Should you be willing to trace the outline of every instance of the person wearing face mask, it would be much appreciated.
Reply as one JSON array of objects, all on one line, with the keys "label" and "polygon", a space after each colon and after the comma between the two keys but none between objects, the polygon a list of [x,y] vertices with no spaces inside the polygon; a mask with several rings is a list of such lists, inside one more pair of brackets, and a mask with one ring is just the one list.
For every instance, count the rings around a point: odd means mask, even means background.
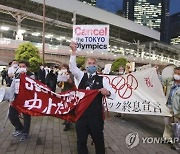
[{"label": "person wearing face mask", "polygon": [[180,67],[176,67],[174,70],[174,84],[171,88],[170,94],[168,100],[168,107],[170,104],[171,109],[172,108],[174,116],[180,120]]},{"label": "person wearing face mask", "polygon": [[13,60],[11,64],[11,67],[9,67],[8,72],[8,82],[7,86],[10,86],[12,82],[12,80],[18,68],[18,61],[17,60]]},{"label": "person wearing face mask", "polygon": [[119,69],[119,75],[124,75],[125,73],[125,68],[122,66],[120,66]]},{"label": "person wearing face mask", "polygon": [[[119,66],[119,72],[118,73],[120,76],[125,74],[125,67],[121,66]],[[126,114],[120,113],[116,113],[118,114],[114,115],[114,117],[121,117],[124,121],[125,119],[124,115]]]},{"label": "person wearing face mask", "polygon": [[76,124],[77,144],[78,154],[88,154],[87,143],[87,139],[90,134],[92,138],[95,146],[96,154],[105,154],[104,139],[103,129],[104,129],[103,108],[103,104],[102,100],[103,96],[107,96],[109,98],[113,99],[115,96],[115,92],[114,90],[109,83],[107,79],[97,74],[97,63],[96,59],[92,58],[87,58],[86,63],[86,72],[81,71],[77,66],[76,63],[76,54],[77,44],[73,42],[71,42],[70,47],[72,49],[72,53],[70,57],[70,70],[74,76],[75,78],[75,83],[77,88],[78,86],[78,89],[87,89],[85,90],[98,89],[99,93],[84,112],[81,117],[77,120]]},{"label": "person wearing face mask", "polygon": [[[24,124],[22,124],[19,118],[19,112],[12,106],[14,105],[10,105],[9,112],[9,119],[12,124],[15,128],[15,132],[13,134],[14,137],[21,136],[20,141],[21,142],[27,139],[29,134],[31,120],[31,116],[23,113],[23,116]],[[11,91],[14,91],[14,97],[15,99],[18,95],[19,91],[20,80],[20,76],[23,72],[24,73],[28,76],[34,79],[34,74],[29,71],[28,70],[29,63],[25,61],[20,61],[19,63],[19,67],[17,71],[16,72],[14,77],[10,88],[14,90]]]},{"label": "person wearing face mask", "polygon": [[[180,67],[175,67],[174,70],[173,80],[167,83],[166,88],[167,89],[165,93],[167,98],[167,105],[171,112],[173,116],[173,118],[165,117],[165,129],[163,135],[163,137],[167,139],[172,137],[172,135],[171,122],[180,122]],[[179,148],[180,150],[180,147]]]},{"label": "person wearing face mask", "polygon": [[[67,91],[71,89],[75,86],[74,83],[74,78],[72,74],[69,70],[69,66],[66,64],[62,64],[61,67],[60,71],[59,71],[57,80],[58,82],[58,86],[59,88],[60,86],[61,92]],[[71,123],[67,121],[63,121],[65,122],[63,123],[65,126],[63,130],[65,131],[69,131],[71,127]]]},{"label": "person wearing face mask", "polygon": [[61,89],[62,92],[69,90],[72,88],[73,88],[74,84],[74,81],[72,73],[69,71],[69,66],[66,64],[62,64],[60,71],[58,73],[57,82],[58,80],[58,85]]}]

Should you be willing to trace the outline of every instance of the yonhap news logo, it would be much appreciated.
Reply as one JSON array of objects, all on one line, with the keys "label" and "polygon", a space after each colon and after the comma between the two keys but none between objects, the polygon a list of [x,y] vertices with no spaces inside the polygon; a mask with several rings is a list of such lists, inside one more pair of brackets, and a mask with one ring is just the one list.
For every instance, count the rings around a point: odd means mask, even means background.
[{"label": "yonhap news logo", "polygon": [[134,133],[131,133],[127,135],[125,140],[126,142],[126,144],[128,148],[132,148],[138,145],[139,143],[139,136],[137,132],[132,132]]},{"label": "yonhap news logo", "polygon": [[129,134],[128,134],[125,139],[126,144],[128,148],[133,148],[137,146],[140,142],[141,140],[141,143],[146,144],[161,144],[176,143],[180,142],[180,138],[176,137],[172,138],[168,138],[167,140],[167,138],[159,137],[144,137],[140,138],[138,133],[137,132],[133,132]]}]

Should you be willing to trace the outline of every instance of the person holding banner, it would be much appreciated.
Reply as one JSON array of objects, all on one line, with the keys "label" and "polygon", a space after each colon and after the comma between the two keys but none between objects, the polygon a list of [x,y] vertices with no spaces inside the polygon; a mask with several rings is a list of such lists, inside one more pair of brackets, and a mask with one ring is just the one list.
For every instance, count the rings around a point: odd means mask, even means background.
[{"label": "person holding banner", "polygon": [[78,154],[88,154],[87,143],[87,139],[89,134],[90,134],[92,138],[95,145],[96,154],[105,154],[104,137],[103,133],[104,125],[103,116],[104,112],[102,99],[104,95],[105,96],[112,99],[115,97],[115,92],[114,90],[109,83],[107,79],[102,77],[97,74],[97,61],[93,58],[88,58],[86,61],[86,73],[82,71],[77,67],[76,62],[76,56],[77,44],[73,42],[71,42],[70,47],[72,49],[72,53],[70,57],[70,70],[74,76],[75,78],[75,82],[78,89],[84,89],[88,90],[95,89],[99,89],[99,93],[91,103],[76,123],[77,143]]},{"label": "person holding banner", "polygon": [[[58,84],[58,88],[59,87],[61,88],[61,92],[63,92],[67,91],[71,89],[75,86],[74,83],[74,79],[72,74],[69,70],[69,66],[66,64],[62,64],[61,67],[60,71],[59,71],[57,80]],[[65,131],[69,131],[70,129],[70,127],[71,123],[67,121],[66,121],[63,123],[65,126],[63,130]]]},{"label": "person holding banner", "polygon": [[170,110],[173,115],[173,119],[169,118],[170,117],[165,117],[165,129],[163,135],[163,136],[165,139],[172,138],[172,134],[171,123],[172,121],[176,122],[180,122],[180,67],[176,67],[175,69],[174,67],[174,73],[173,80],[168,82],[169,83],[165,82],[166,84],[166,91],[165,90],[166,95],[168,98],[167,102],[167,106],[168,106]]},{"label": "person holding banner", "polygon": [[[19,136],[21,135],[20,142],[21,142],[28,138],[30,127],[31,120],[31,116],[23,113],[24,125],[21,122],[19,118],[19,113],[15,107],[11,104],[9,110],[9,119],[12,124],[15,128],[15,132],[13,134],[14,137]],[[20,74],[23,73],[24,73],[32,78],[34,78],[34,77],[33,73],[32,73],[27,70],[29,65],[29,63],[25,61],[20,61],[19,63],[19,67],[15,74],[15,76],[12,82],[11,87],[12,91],[14,91],[14,98],[16,98],[17,97],[19,92],[20,78]]]}]

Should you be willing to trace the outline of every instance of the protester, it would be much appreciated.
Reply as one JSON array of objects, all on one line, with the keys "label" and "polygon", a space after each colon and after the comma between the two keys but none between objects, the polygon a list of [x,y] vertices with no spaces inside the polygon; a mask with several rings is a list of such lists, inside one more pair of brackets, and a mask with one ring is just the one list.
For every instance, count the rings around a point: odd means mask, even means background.
[{"label": "protester", "polygon": [[7,85],[6,83],[7,87],[10,87],[10,83],[11,85],[10,80],[12,79],[8,76],[8,72],[12,64],[12,62],[9,62],[9,64],[7,70],[7,78],[6,76]]},{"label": "protester", "polygon": [[57,73],[56,75],[54,71],[53,68],[47,76],[45,80],[45,84],[51,89],[51,91],[55,92],[56,91],[57,77]]},{"label": "protester", "polygon": [[132,72],[131,64],[129,63],[127,63],[125,69],[125,74],[128,74]]},{"label": "protester", "polygon": [[171,88],[170,94],[168,100],[168,107],[170,104],[170,108],[172,108],[174,116],[176,117],[174,118],[178,118],[179,121],[180,119],[180,67],[176,67],[174,70],[174,86],[172,87]]},{"label": "protester", "polygon": [[[22,124],[19,118],[19,112],[11,105],[9,109],[9,119],[12,124],[15,128],[15,132],[13,134],[14,137],[19,136],[21,135],[20,142],[21,142],[27,139],[29,134],[31,120],[31,116],[23,113],[24,124]],[[14,87],[14,95],[15,99],[17,97],[19,92],[20,76],[21,73],[24,73],[29,76],[29,77],[34,78],[34,75],[29,71],[28,70],[29,63],[25,61],[20,61],[19,64],[19,69],[16,71],[15,76],[11,85],[12,90]]]},{"label": "protester", "polygon": [[92,138],[95,145],[96,154],[105,154],[104,139],[103,131],[104,127],[103,114],[103,107],[102,100],[103,96],[108,96],[106,97],[112,98],[115,96],[115,92],[109,84],[107,80],[107,79],[97,75],[96,70],[97,72],[97,63],[95,59],[93,58],[88,58],[86,62],[86,69],[87,73],[84,72],[79,69],[76,64],[76,53],[77,45],[73,42],[71,42],[70,46],[72,50],[72,53],[70,57],[70,70],[74,76],[75,77],[76,85],[79,89],[84,89],[88,90],[93,89],[99,89],[99,93],[88,107],[83,114],[78,120],[76,123],[77,143],[78,154],[88,154],[87,143],[87,139],[89,134],[90,134]]},{"label": "protester", "polygon": [[4,81],[5,81],[7,85],[7,80],[6,82],[7,76],[7,72],[6,68],[3,68],[3,70],[1,72],[2,81],[1,84],[4,85]]},{"label": "protester", "polygon": [[45,84],[46,71],[45,70],[43,65],[41,65],[39,70],[38,71],[38,80],[41,82]]},{"label": "protester", "polygon": [[53,67],[54,73],[55,74],[58,76],[59,68],[60,67],[56,65]]},{"label": "protester", "polygon": [[119,66],[119,75],[124,75],[125,73],[125,67],[121,66]]},{"label": "protester", "polygon": [[172,118],[168,117],[165,117],[165,129],[163,135],[164,138],[167,139],[172,138],[173,136],[172,131],[171,124],[173,121],[176,122],[180,122],[180,67],[176,67],[174,70],[174,74],[173,78],[175,79],[163,82],[165,83],[164,85],[166,88],[166,92],[165,92],[168,99],[167,100],[167,106],[169,107],[170,111],[173,115],[173,117]]},{"label": "protester", "polygon": [[10,86],[12,82],[12,80],[15,74],[18,69],[18,61],[17,60],[13,60],[10,67],[9,66],[8,73],[8,82],[7,86]]},{"label": "protester", "polygon": [[45,76],[46,78],[49,73],[50,71],[50,68],[47,66],[43,69],[45,69]]},{"label": "protester", "polygon": [[[61,92],[67,91],[71,89],[75,86],[74,83],[73,75],[72,74],[69,70],[69,66],[66,64],[62,64],[61,69],[58,75],[58,80],[57,78],[58,82],[58,86],[61,88]],[[66,121],[63,123],[65,126],[63,130],[66,131],[70,130],[70,127],[71,123],[67,121]]]},{"label": "protester", "polygon": [[[119,66],[119,70],[118,75],[120,75],[120,76],[125,74],[125,67],[123,66]],[[122,113],[118,113],[113,117],[121,117],[124,121],[125,119],[124,114]]]},{"label": "protester", "polygon": [[97,73],[99,75],[103,75],[103,72],[104,68],[98,68]]}]

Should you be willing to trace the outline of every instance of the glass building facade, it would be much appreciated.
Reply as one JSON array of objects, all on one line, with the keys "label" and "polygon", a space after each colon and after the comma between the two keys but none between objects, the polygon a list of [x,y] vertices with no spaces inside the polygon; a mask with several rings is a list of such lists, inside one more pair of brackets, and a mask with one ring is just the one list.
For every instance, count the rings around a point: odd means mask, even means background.
[{"label": "glass building facade", "polygon": [[169,8],[170,0],[79,0],[81,1],[100,8],[106,10],[106,11],[111,12],[126,18],[133,21],[137,23],[158,31],[161,33],[161,41],[165,42],[166,43],[170,43],[169,36]]},{"label": "glass building facade", "polygon": [[137,0],[134,5],[134,21],[139,24],[146,26],[153,29],[160,30],[161,24],[162,9],[161,0]]},{"label": "glass building facade", "polygon": [[172,45],[176,45],[180,44],[180,12],[178,13],[177,13],[173,15],[170,16],[170,24],[171,22],[170,27],[170,31],[169,29],[170,36],[171,41],[170,39],[170,41]]}]

